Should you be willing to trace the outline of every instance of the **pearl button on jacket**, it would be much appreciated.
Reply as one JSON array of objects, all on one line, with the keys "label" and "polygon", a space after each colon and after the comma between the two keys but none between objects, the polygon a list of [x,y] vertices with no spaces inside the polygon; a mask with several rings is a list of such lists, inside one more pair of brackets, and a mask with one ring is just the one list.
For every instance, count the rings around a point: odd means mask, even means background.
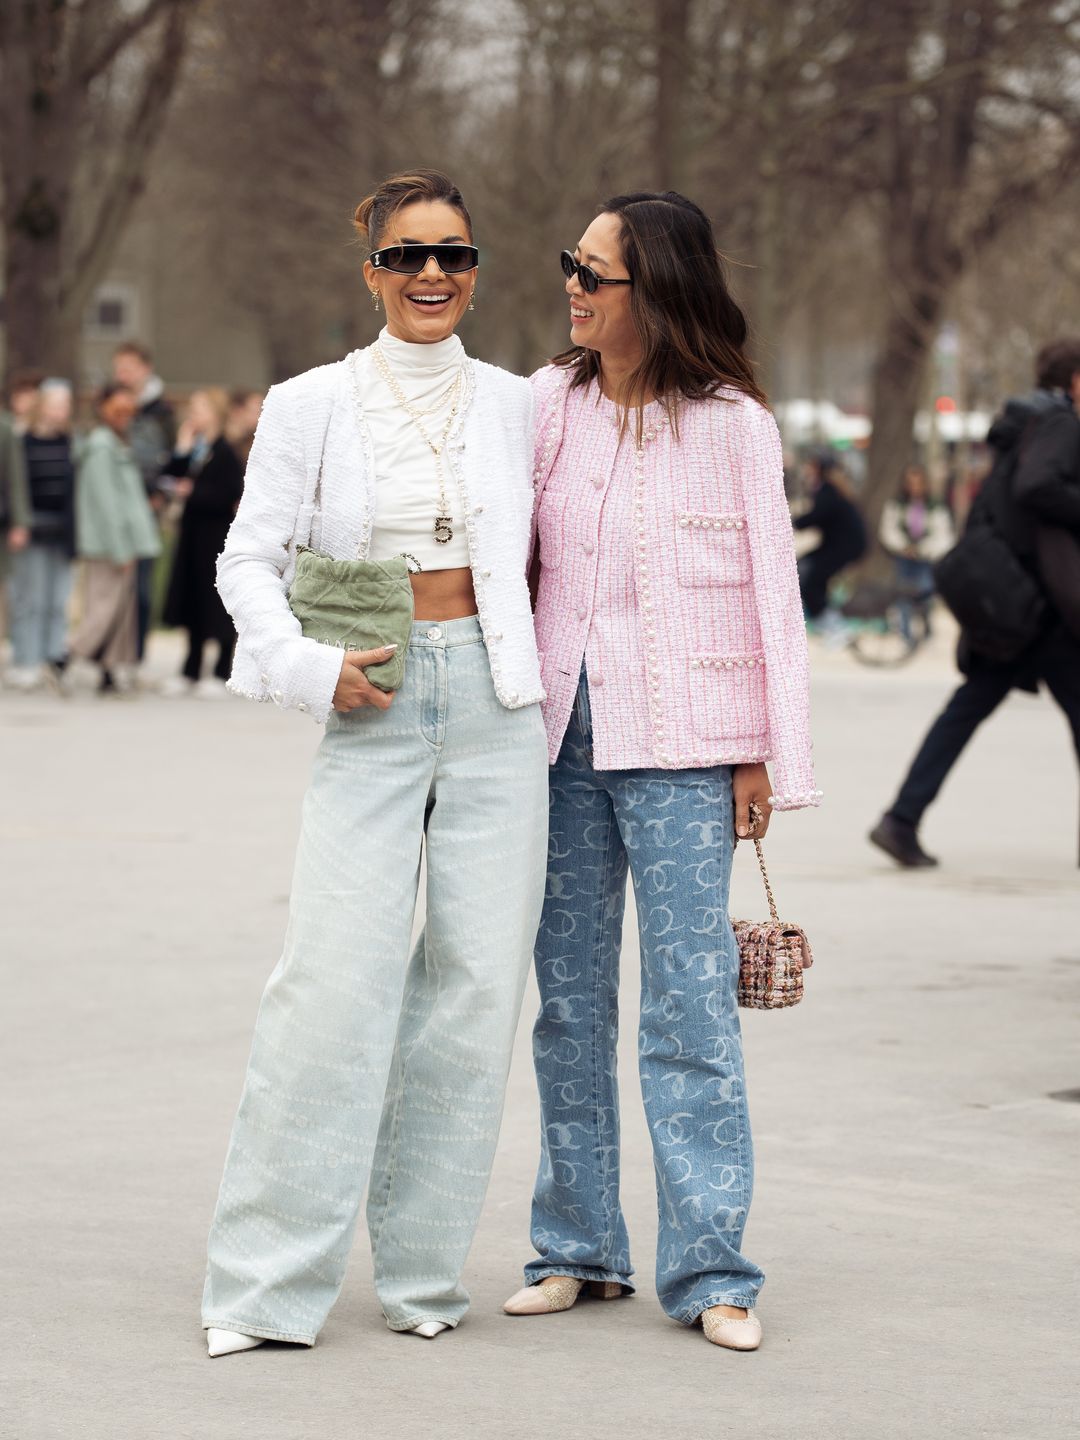
[{"label": "pearl button on jacket", "polygon": [[[299,544],[343,560],[367,558],[375,504],[374,457],[364,414],[364,396],[372,381],[372,359],[366,349],[270,388],[250,452],[243,497],[218,563],[218,590],[239,632],[230,690],[304,712],[322,724],[329,715],[341,667],[342,651],[304,637],[287,601]],[[477,607],[497,697],[506,709],[525,706],[543,699],[526,576],[532,497],[530,483],[532,400],[528,381],[495,367],[469,359],[460,418],[447,440],[446,460],[461,498]]]}]

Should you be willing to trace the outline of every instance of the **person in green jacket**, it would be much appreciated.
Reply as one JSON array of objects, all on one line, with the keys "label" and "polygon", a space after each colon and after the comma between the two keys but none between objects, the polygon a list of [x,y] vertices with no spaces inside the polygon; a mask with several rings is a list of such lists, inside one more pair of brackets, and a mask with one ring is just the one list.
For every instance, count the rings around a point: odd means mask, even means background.
[{"label": "person in green jacket", "polygon": [[71,645],[71,657],[98,663],[102,671],[100,691],[116,690],[118,670],[133,668],[137,662],[137,618],[136,561],[159,555],[160,540],[141,475],[126,439],[138,405],[132,390],[115,382],[104,388],[97,407],[100,423],[88,436],[79,457],[76,491],[76,549],[85,566],[84,616]]}]

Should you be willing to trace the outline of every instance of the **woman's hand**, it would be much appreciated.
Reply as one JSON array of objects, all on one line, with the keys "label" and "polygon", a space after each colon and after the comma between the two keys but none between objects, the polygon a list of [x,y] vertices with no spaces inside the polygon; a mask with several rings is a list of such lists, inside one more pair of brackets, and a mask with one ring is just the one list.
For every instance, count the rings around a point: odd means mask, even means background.
[{"label": "woman's hand", "polygon": [[346,651],[333,699],[333,709],[342,712],[348,712],[363,706],[371,706],[384,710],[390,708],[394,692],[384,692],[372,684],[364,674],[364,667],[385,662],[392,656],[398,646],[392,645],[365,652]]},{"label": "woman's hand", "polygon": [[[762,763],[735,765],[733,772],[733,794],[735,814],[735,830],[738,838],[760,840],[767,833],[771,814],[769,799],[772,788],[766,765]],[[751,828],[750,804],[756,804],[760,813],[760,819],[755,827]]]},{"label": "woman's hand", "polygon": [[30,532],[28,528],[20,526],[14,526],[8,531],[7,543],[10,553],[19,553],[28,546],[30,539]]}]

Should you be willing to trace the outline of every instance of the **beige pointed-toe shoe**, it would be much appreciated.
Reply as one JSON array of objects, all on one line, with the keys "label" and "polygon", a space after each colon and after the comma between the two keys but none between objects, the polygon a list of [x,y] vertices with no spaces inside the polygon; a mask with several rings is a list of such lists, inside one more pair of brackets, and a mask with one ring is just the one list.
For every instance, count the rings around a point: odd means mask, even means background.
[{"label": "beige pointed-toe shoe", "polygon": [[571,1309],[588,1283],[589,1295],[602,1299],[614,1299],[622,1295],[622,1286],[616,1282],[586,1282],[575,1277],[563,1276],[551,1276],[535,1285],[524,1287],[506,1301],[503,1308],[505,1313],[513,1315],[534,1315],[556,1313]]},{"label": "beige pointed-toe shoe", "polygon": [[702,1325],[706,1336],[710,1342],[721,1347],[741,1351],[752,1351],[758,1348],[762,1339],[762,1326],[752,1309],[742,1316],[731,1316],[721,1313],[722,1308],[735,1307],[713,1307],[704,1311],[701,1316]]}]

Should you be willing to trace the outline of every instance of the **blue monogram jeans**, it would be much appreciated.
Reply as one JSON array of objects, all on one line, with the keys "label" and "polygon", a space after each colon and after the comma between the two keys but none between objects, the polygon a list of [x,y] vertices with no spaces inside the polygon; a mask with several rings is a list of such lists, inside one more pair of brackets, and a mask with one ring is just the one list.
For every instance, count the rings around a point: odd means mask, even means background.
[{"label": "blue monogram jeans", "polygon": [[597,771],[593,766],[587,684],[583,675],[562,750],[550,773],[549,851],[546,895],[535,955],[542,1007],[534,1030],[534,1057],[541,1101],[542,1149],[532,1211],[532,1240],[539,1257],[525,1268],[528,1283],[553,1275],[620,1282],[632,1290],[628,1234],[619,1201],[619,1107],[616,1068],[619,953],[627,872],[632,873],[641,945],[640,1075],[653,1146],[659,1213],[656,1282],[661,1304],[671,1317],[691,1325],[705,1308],[718,1304],[753,1307],[764,1275],[740,1250],[752,1193],[753,1163],[737,1002],[738,954],[727,910],[733,834],[731,769]]}]

